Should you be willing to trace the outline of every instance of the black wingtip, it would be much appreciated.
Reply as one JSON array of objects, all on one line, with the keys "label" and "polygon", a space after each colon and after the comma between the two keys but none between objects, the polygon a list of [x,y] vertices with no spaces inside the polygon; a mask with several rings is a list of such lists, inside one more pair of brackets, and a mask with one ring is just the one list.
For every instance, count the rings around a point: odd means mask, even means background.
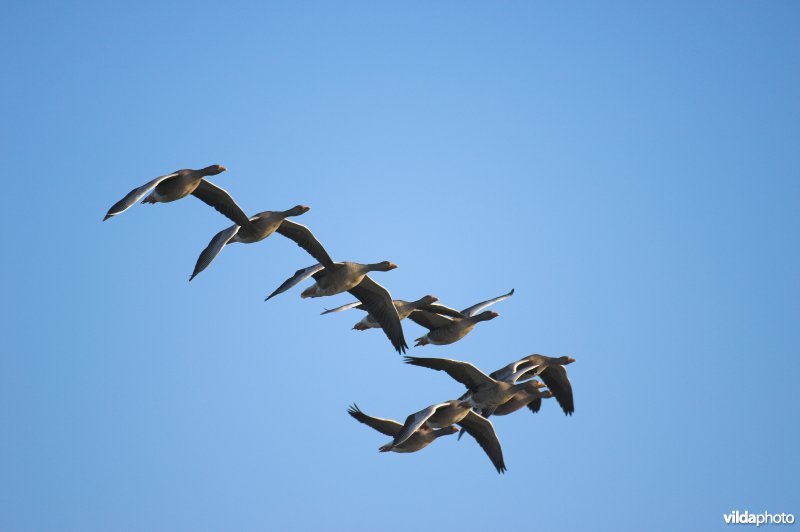
[{"label": "black wingtip", "polygon": [[513,287],[512,290],[506,295],[513,295],[515,291],[515,290]]},{"label": "black wingtip", "polygon": [[111,214],[106,214],[103,219],[103,221],[105,221],[114,216]]}]

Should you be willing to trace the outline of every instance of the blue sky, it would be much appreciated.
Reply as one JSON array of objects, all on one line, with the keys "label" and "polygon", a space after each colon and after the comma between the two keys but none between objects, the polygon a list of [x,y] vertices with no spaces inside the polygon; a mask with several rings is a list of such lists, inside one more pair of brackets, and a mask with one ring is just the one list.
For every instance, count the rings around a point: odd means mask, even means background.
[{"label": "blue sky", "polygon": [[[258,3],[4,3],[0,144],[5,170],[2,350],[0,362],[0,530],[478,530],[504,523],[545,530],[715,530],[730,510],[798,513],[797,347],[800,196],[800,77],[797,3],[721,1],[652,3],[438,2]],[[358,311],[320,317],[320,311],[350,299],[301,300],[297,289],[265,304],[262,298],[294,271],[314,261],[279,235],[255,245],[231,246],[191,284],[186,282],[199,252],[228,221],[191,197],[170,205],[138,206],[103,224],[102,216],[125,192],[164,172],[216,163],[230,169],[215,178],[249,212],[311,205],[303,218],[337,260],[394,261],[400,268],[374,276],[398,298],[415,299],[429,293],[458,308],[516,288],[516,296],[494,308],[502,315],[453,346],[412,348],[413,355],[459,358],[490,371],[526,354],[570,355],[577,413],[568,419],[550,401],[536,417],[524,412],[494,420],[509,470],[499,477],[473,440],[444,439],[415,455],[379,454],[384,437],[346,416],[353,401],[369,414],[398,419],[429,404],[459,396],[463,388],[442,374],[404,365],[380,333],[350,331]],[[408,340],[425,332],[409,322]]]}]

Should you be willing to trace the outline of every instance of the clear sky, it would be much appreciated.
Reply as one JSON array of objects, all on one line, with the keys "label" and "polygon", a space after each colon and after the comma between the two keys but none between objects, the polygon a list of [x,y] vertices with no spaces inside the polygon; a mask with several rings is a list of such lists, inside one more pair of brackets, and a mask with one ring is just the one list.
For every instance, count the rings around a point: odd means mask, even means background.
[{"label": "clear sky", "polygon": [[[0,392],[0,529],[5,530],[540,530],[721,529],[723,512],[799,512],[798,326],[800,319],[800,62],[800,3],[727,1],[710,2],[365,2],[3,3],[0,145],[4,171]],[[351,331],[359,311],[319,317],[320,311],[352,299],[300,300],[300,287],[265,304],[263,297],[311,258],[278,234],[256,245],[231,245],[192,283],[187,282],[198,253],[228,221],[193,197],[168,205],[138,206],[102,224],[106,210],[131,189],[163,173],[216,163],[230,170],[214,178],[249,212],[311,205],[303,218],[337,260],[394,261],[400,268],[374,276],[401,300],[432,294],[458,309],[516,287],[516,296],[494,307],[501,315],[455,345],[414,348],[410,354],[465,359],[489,371],[527,354],[570,355],[577,412],[567,419],[550,400],[536,417],[526,411],[494,420],[509,471],[501,477],[472,439],[443,439],[414,455],[376,452],[388,438],[350,419],[345,408],[354,401],[368,414],[399,419],[429,404],[459,396],[464,388],[443,374],[403,364],[381,333]],[[407,340],[425,332],[408,322]]]}]

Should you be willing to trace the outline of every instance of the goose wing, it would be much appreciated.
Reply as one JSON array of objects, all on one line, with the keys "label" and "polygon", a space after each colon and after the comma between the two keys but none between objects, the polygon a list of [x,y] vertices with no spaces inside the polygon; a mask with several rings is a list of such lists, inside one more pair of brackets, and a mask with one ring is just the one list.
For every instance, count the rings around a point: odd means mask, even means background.
[{"label": "goose wing", "polygon": [[572,387],[565,368],[560,365],[549,366],[540,373],[540,377],[549,390],[551,391],[559,404],[566,415],[572,415],[574,412],[574,401]]},{"label": "goose wing", "polygon": [[400,353],[406,352],[407,346],[404,336],[401,323],[398,313],[391,296],[387,290],[368,276],[365,276],[359,284],[348,291],[363,303],[364,309],[375,318],[394,347]]},{"label": "goose wing", "polygon": [[160,183],[165,180],[174,177],[178,175],[178,171],[173,173],[161,176],[154,179],[142,186],[134,189],[110,208],[103,220],[104,221],[127,210]]},{"label": "goose wing", "polygon": [[511,363],[495,371],[490,374],[491,377],[497,380],[507,381],[510,377],[516,373],[521,366],[527,362],[527,359],[522,359]]},{"label": "goose wing", "polygon": [[461,319],[467,316],[458,311],[449,307],[436,303],[432,303],[432,304],[420,306],[418,310],[426,311],[444,316],[446,316]]},{"label": "goose wing", "polygon": [[531,402],[526,405],[529,410],[533,413],[538,413],[540,410],[542,403],[542,397],[538,397],[534,399]]},{"label": "goose wing", "polygon": [[462,314],[469,317],[473,316],[482,310],[494,304],[509,298],[515,293],[513,288],[509,293],[484,301],[471,306],[461,311]]},{"label": "goose wing", "polygon": [[329,268],[333,266],[333,262],[326,250],[307,227],[301,224],[284,219],[276,230],[280,234],[292,240],[299,246],[307,252],[322,265]]},{"label": "goose wing", "polygon": [[395,437],[392,446],[397,446],[403,443],[409,438],[440,408],[448,406],[450,403],[442,403],[440,404],[432,405],[416,413],[409,415],[400,431]]},{"label": "goose wing", "polygon": [[406,356],[405,361],[406,363],[439,371],[445,371],[454,379],[463,384],[472,391],[484,384],[491,384],[497,381],[495,381],[470,363],[456,360],[441,358],[427,358]]},{"label": "goose wing", "polygon": [[408,318],[420,325],[430,330],[438,329],[452,324],[453,320],[444,316],[431,312],[423,310],[415,310],[409,314]]},{"label": "goose wing", "polygon": [[362,412],[357,405],[353,404],[348,408],[348,414],[358,421],[369,426],[374,429],[390,437],[395,437],[399,431],[404,427],[401,424],[393,420],[372,417]]},{"label": "goose wing", "polygon": [[288,290],[301,282],[307,278],[320,272],[325,267],[321,264],[316,264],[296,271],[294,275],[282,283],[278,288],[265,298],[265,301],[270,299],[275,296]]},{"label": "goose wing", "polygon": [[322,315],[339,312],[355,308],[362,310],[364,310],[364,305],[359,301],[354,302],[350,303],[331,309],[327,309],[320,314]]},{"label": "goose wing", "polygon": [[225,245],[238,233],[240,226],[234,225],[216,234],[207,246],[201,253],[196,262],[193,272],[190,277],[190,281],[207,267],[220,252]]},{"label": "goose wing", "polygon": [[251,222],[249,218],[233,199],[228,192],[223,189],[202,178],[199,184],[192,194],[203,202],[212,207],[238,225],[245,227],[249,227]]},{"label": "goose wing", "polygon": [[473,411],[469,411],[466,417],[461,420],[458,424],[468,433],[473,436],[492,462],[498,473],[502,473],[506,471],[500,443],[497,437],[492,424],[488,419],[477,414]]}]

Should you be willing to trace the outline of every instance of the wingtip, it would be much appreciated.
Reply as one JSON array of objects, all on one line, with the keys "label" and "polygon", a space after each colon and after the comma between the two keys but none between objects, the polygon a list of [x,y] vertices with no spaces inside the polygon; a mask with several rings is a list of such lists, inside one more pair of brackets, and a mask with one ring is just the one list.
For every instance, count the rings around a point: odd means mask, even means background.
[{"label": "wingtip", "polygon": [[114,214],[106,214],[103,219],[102,221],[105,221],[114,216],[112,215]]}]

